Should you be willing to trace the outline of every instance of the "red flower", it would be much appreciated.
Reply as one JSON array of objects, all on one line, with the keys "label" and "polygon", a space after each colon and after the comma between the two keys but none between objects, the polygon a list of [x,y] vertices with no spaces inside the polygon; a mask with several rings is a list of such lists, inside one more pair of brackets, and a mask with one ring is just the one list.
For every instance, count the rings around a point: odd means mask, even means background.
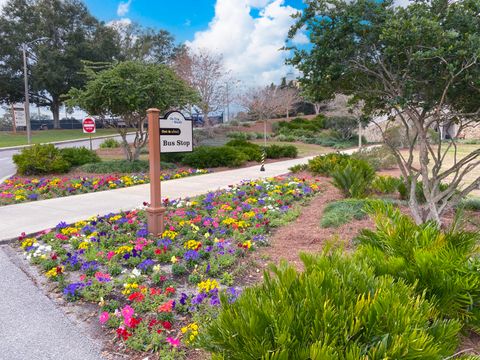
[{"label": "red flower", "polygon": [[135,292],[131,294],[128,299],[131,301],[140,302],[144,300],[145,296],[143,293],[139,292]]},{"label": "red flower", "polygon": [[154,250],[154,253],[157,255],[161,255],[163,252],[163,250],[158,248]]},{"label": "red flower", "polygon": [[127,326],[133,329],[134,328],[138,326],[142,320],[142,318],[136,318],[132,317],[125,321]]},{"label": "red flower", "polygon": [[158,288],[150,288],[150,294],[151,296],[160,295],[162,293],[162,289]]},{"label": "red flower", "polygon": [[57,275],[62,274],[63,270],[61,266],[57,266],[56,269],[56,271]]},{"label": "red flower", "polygon": [[51,255],[51,259],[53,260],[57,260],[58,257],[57,254],[53,253]]},{"label": "red flower", "polygon": [[165,328],[163,329],[170,330],[172,328],[172,324],[168,321],[163,321],[162,326]]},{"label": "red flower", "polygon": [[175,294],[175,290],[176,291],[173,287],[167,287],[165,290],[165,294],[167,295],[171,294]]},{"label": "red flower", "polygon": [[119,337],[123,339],[125,342],[132,334],[128,332],[125,328],[119,328],[116,330],[118,337]]}]

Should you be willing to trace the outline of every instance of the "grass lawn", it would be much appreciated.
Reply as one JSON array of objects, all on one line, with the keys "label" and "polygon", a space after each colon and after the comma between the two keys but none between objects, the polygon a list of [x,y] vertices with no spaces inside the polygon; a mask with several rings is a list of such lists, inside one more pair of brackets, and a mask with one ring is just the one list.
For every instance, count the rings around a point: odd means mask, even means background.
[{"label": "grass lawn", "polygon": [[[54,130],[32,131],[32,140],[33,144],[68,140],[84,138],[88,138],[89,134],[84,134],[81,129],[62,129],[60,130]],[[5,147],[25,145],[27,144],[26,132],[19,131],[15,134],[11,132],[2,132],[0,134],[0,148]],[[97,132],[91,136],[96,137],[118,133],[116,129],[97,129]]]},{"label": "grass lawn", "polygon": [[[480,148],[480,144],[458,144],[457,149],[457,161],[462,159],[473,151]],[[478,166],[465,176],[462,183],[464,185],[471,184],[474,180],[480,176],[480,166]],[[445,170],[453,166],[454,162],[454,150],[452,146],[445,158],[443,168],[441,169]],[[475,190],[470,194],[476,196],[480,196],[480,190]],[[404,156],[408,156],[408,151],[403,151]],[[418,154],[417,152],[415,160],[418,165]],[[447,144],[442,145],[442,150],[446,149]],[[452,175],[446,179],[450,180],[454,177]]]}]

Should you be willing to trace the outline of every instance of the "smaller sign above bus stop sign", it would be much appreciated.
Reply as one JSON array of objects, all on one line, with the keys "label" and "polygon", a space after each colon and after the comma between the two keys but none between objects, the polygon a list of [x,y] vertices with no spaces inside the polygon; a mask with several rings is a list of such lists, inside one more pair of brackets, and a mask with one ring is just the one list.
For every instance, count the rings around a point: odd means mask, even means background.
[{"label": "smaller sign above bus stop sign", "polygon": [[166,114],[164,118],[159,120],[160,124],[160,152],[162,153],[193,152],[193,123],[191,119],[186,119],[182,113],[178,111],[173,111]]},{"label": "smaller sign above bus stop sign", "polygon": [[83,133],[86,133],[91,134],[96,132],[96,127],[95,120],[92,118],[86,117],[88,118],[83,119],[82,121]]}]

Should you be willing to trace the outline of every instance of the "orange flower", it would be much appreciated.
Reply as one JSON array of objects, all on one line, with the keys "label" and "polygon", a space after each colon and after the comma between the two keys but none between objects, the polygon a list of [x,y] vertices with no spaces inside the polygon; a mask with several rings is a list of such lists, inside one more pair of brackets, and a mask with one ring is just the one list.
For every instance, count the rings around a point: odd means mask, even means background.
[{"label": "orange flower", "polygon": [[165,303],[160,306],[159,305],[158,311],[161,312],[171,312],[173,308],[173,300],[169,300],[169,301]]}]

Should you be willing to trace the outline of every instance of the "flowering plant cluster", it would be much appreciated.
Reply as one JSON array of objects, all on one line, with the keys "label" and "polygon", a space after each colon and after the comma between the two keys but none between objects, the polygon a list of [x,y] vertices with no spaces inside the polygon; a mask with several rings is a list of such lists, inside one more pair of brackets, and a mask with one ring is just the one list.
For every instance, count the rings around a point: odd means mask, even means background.
[{"label": "flowering plant cluster", "polygon": [[272,220],[283,220],[296,201],[307,198],[321,190],[314,180],[290,178],[272,178],[264,180],[250,181],[191,199],[164,201],[167,208],[165,217],[166,229],[160,238],[147,233],[144,210],[137,210],[93,218],[73,224],[59,223],[56,227],[34,237],[20,237],[20,245],[28,259],[42,268],[49,279],[57,282],[65,297],[70,301],[84,300],[99,303],[99,322],[129,348],[140,351],[178,352],[183,347],[195,343],[209,317],[203,314],[214,314],[221,301],[233,302],[239,296],[240,286],[234,282],[234,272],[239,258],[265,244]]},{"label": "flowering plant cluster", "polygon": [[[38,178],[11,177],[0,184],[0,206],[30,201],[40,200],[79,194],[133,186],[143,184],[149,182],[149,176],[142,174],[134,174],[132,175],[106,175],[102,176]],[[206,174],[209,170],[185,168],[166,172],[161,175],[161,180],[177,179],[194,175]]]}]

